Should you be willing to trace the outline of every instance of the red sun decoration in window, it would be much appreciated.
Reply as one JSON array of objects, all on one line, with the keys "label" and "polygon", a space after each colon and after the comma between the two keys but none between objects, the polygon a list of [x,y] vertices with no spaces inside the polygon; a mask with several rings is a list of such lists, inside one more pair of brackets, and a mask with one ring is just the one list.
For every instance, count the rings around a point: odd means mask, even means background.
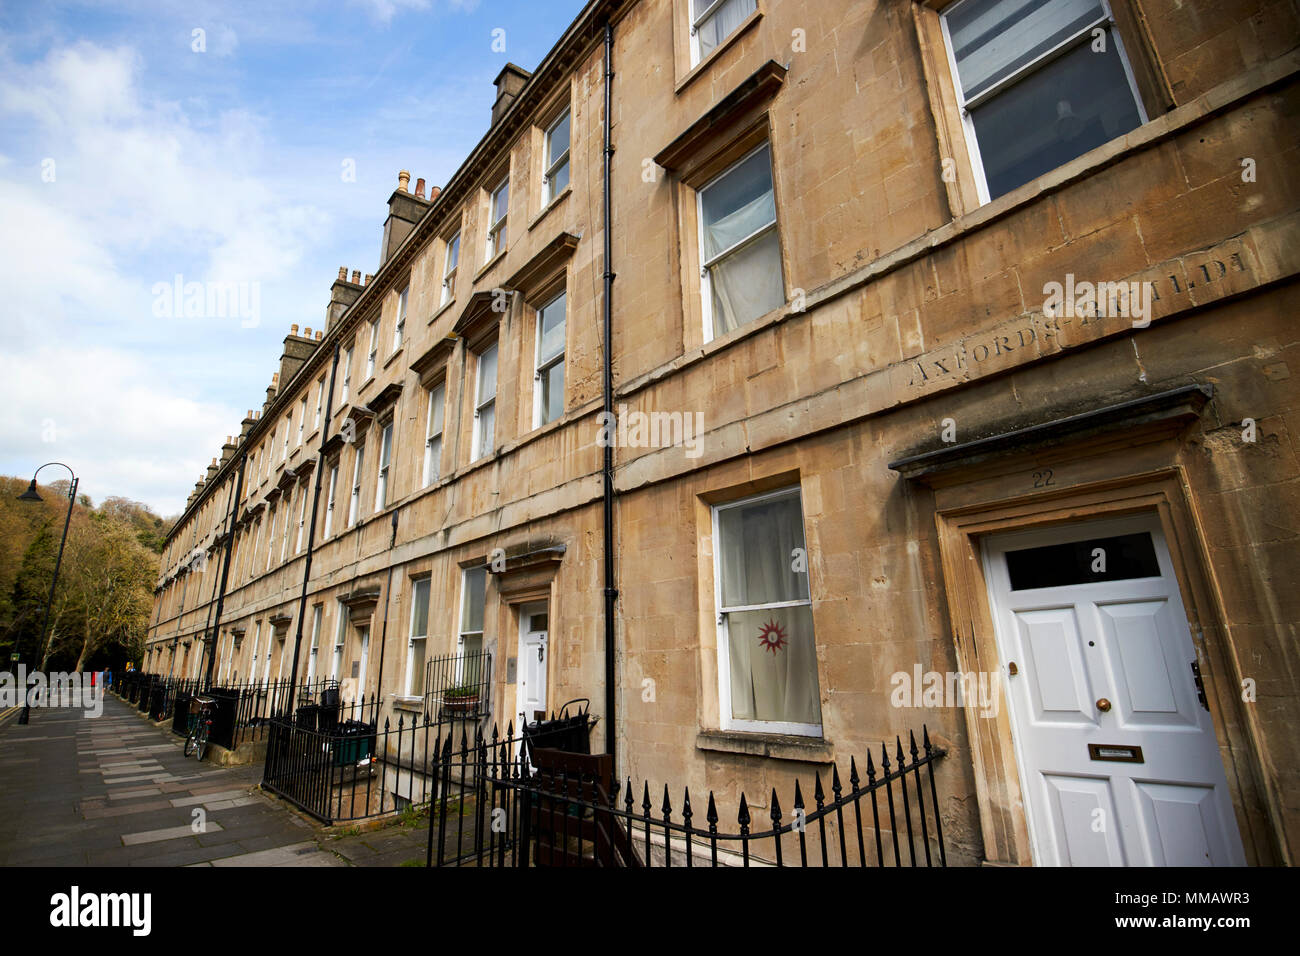
[{"label": "red sun decoration in window", "polygon": [[761,647],[770,651],[774,654],[785,647],[787,643],[786,635],[782,627],[773,620],[770,620],[760,628],[759,641]]}]

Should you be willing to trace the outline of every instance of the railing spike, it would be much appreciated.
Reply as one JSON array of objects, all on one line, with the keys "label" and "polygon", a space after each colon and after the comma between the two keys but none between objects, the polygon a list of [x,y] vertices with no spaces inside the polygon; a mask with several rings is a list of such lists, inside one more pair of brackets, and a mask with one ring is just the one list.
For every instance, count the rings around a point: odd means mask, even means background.
[{"label": "railing spike", "polygon": [[738,817],[738,822],[742,828],[747,827],[750,823],[751,819],[746,798],[742,791],[740,799]]},{"label": "railing spike", "polygon": [[714,794],[710,790],[706,814],[706,820],[710,825],[711,828],[716,827],[719,817],[716,808]]},{"label": "railing spike", "polygon": [[805,806],[804,800],[802,795],[801,788],[799,781],[796,778],[795,785],[794,807],[798,810],[802,810]]},{"label": "railing spike", "polygon": [[671,808],[668,785],[665,782],[664,789],[663,804],[661,810],[662,813],[666,816],[671,813]]},{"label": "railing spike", "polygon": [[[851,756],[850,775],[850,782],[854,790],[857,790],[860,779],[856,766],[855,758]],[[870,759],[869,753],[867,758]]]}]

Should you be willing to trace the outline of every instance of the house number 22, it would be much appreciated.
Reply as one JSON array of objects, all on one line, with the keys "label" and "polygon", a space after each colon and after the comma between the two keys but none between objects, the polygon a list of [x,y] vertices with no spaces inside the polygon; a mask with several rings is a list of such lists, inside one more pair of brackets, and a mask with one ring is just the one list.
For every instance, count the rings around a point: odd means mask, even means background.
[{"label": "house number 22", "polygon": [[1033,473],[1033,488],[1044,488],[1050,486],[1054,486],[1054,473],[1052,469],[1045,469]]}]

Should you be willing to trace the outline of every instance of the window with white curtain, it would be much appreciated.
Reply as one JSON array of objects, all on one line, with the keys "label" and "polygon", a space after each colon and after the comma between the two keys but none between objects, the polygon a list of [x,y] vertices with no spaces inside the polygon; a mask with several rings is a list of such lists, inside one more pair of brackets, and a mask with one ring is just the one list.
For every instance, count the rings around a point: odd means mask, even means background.
[{"label": "window with white curtain", "polygon": [[358,520],[361,495],[361,479],[364,454],[364,445],[357,443],[356,450],[347,524],[348,529],[352,527]]},{"label": "window with white curtain", "polygon": [[460,233],[458,232],[447,242],[440,305],[444,305],[451,301],[454,295],[455,278],[458,266],[460,243]]},{"label": "window with white curtain", "polygon": [[283,507],[283,525],[281,555],[280,559],[282,563],[287,559],[292,526],[292,512],[291,507],[293,490],[291,486],[285,493]]},{"label": "window with white curtain", "polygon": [[303,443],[304,437],[305,423],[307,419],[307,412],[308,400],[305,395],[300,401],[299,421],[296,445],[300,447]]},{"label": "window with white curtain", "polygon": [[370,322],[370,339],[367,357],[365,380],[369,380],[373,375],[376,364],[379,334],[379,321],[376,319]]},{"label": "window with white curtain", "polygon": [[534,427],[538,427],[558,418],[563,414],[564,402],[566,303],[566,294],[562,292],[538,311],[534,413]]},{"label": "window with white curtain", "polygon": [[323,413],[325,380],[323,375],[318,381],[317,396],[317,400],[314,423],[314,430],[319,430]]},{"label": "window with white curtain", "polygon": [[286,417],[284,424],[284,439],[282,445],[281,463],[287,459],[290,442],[290,435],[292,428],[292,424],[293,416],[291,410]]},{"label": "window with white curtain", "polygon": [[959,0],[944,10],[942,17],[957,83],[958,96],[982,199],[991,200],[1141,125],[1147,119],[1126,56],[1105,0]]},{"label": "window with white curtain", "polygon": [[404,331],[407,313],[409,294],[409,285],[401,291],[398,302],[398,311],[395,325],[392,351],[395,352],[403,345]]},{"label": "window with white curtain", "polygon": [[493,344],[478,355],[476,379],[473,446],[470,460],[476,460],[490,454],[494,446],[494,432],[495,402],[497,386],[497,345]]},{"label": "window with white curtain", "polygon": [[405,684],[407,696],[421,696],[424,692],[425,651],[428,633],[428,621],[430,582],[429,577],[412,582],[412,609]]},{"label": "window with white curtain", "polygon": [[507,241],[507,220],[509,201],[509,182],[507,177],[492,191],[489,210],[489,225],[485,261],[490,261],[505,248]]},{"label": "window with white curtain", "polygon": [[341,603],[337,606],[339,618],[331,663],[331,679],[339,680],[341,676],[341,669],[348,622],[348,615],[346,606]]},{"label": "window with white curtain", "polygon": [[269,510],[267,521],[267,542],[266,564],[264,570],[269,570],[273,564],[274,544],[274,535],[276,510],[273,505]]},{"label": "window with white curtain", "polygon": [[544,199],[547,204],[560,195],[569,184],[570,174],[570,111],[566,109],[547,130],[545,152],[547,167],[544,174]]},{"label": "window with white curtain", "polygon": [[393,424],[390,420],[384,427],[382,431],[376,488],[375,511],[381,511],[388,504],[388,494],[393,434]]},{"label": "window with white curtain", "polygon": [[428,390],[426,438],[422,486],[427,486],[438,479],[439,475],[444,422],[445,384],[440,384]]},{"label": "window with white curtain", "polygon": [[337,481],[339,468],[336,462],[330,466],[328,481],[327,504],[324,521],[323,538],[328,538],[332,531],[336,502]]},{"label": "window with white curtain", "polygon": [[692,66],[705,58],[732,33],[751,14],[756,10],[756,0],[691,0],[691,10]]},{"label": "window with white curtain", "polygon": [[349,400],[350,395],[351,365],[353,357],[353,347],[349,346],[344,351],[341,359],[343,367],[343,374],[341,383],[340,402],[340,407],[346,404]]},{"label": "window with white curtain", "polygon": [[306,493],[306,488],[304,487],[299,497],[301,498],[299,513],[299,517],[296,542],[294,552],[296,554],[302,552],[304,544],[304,534],[308,495]]},{"label": "window with white curtain", "polygon": [[815,736],[822,733],[817,663],[799,488],[793,488],[714,507],[715,590],[718,614],[720,699],[722,728]]},{"label": "window with white curtain", "polygon": [[309,685],[314,681],[317,671],[317,664],[322,614],[322,605],[314,605],[313,619],[306,680]]},{"label": "window with white curtain", "polygon": [[483,566],[463,570],[461,616],[458,634],[458,656],[456,680],[459,684],[478,683],[480,678],[477,655],[482,651],[487,570]]},{"label": "window with white curtain", "polygon": [[769,145],[765,143],[697,190],[701,238],[702,280],[706,340],[722,335],[782,305],[785,297]]}]

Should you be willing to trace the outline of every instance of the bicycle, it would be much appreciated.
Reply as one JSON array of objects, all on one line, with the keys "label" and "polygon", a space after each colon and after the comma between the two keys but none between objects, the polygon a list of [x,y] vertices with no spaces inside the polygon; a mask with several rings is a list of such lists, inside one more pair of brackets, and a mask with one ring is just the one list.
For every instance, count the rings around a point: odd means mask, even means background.
[{"label": "bicycle", "polygon": [[214,699],[196,695],[190,699],[189,711],[188,732],[184,748],[184,755],[187,759],[193,752],[197,760],[202,761],[205,754],[212,723]]}]

